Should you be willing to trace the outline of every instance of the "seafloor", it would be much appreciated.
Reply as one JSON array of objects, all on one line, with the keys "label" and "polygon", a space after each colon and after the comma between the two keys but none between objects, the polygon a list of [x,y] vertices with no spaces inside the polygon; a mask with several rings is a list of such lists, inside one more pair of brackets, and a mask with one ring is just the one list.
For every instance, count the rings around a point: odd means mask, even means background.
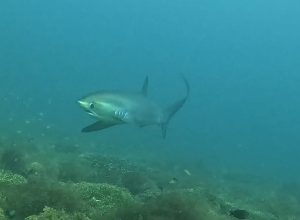
[{"label": "seafloor", "polygon": [[262,177],[226,171],[211,170],[205,167],[201,162],[188,164],[175,160],[162,160],[131,158],[126,159],[116,154],[95,153],[84,144],[69,138],[65,139],[58,136],[32,138],[17,131],[17,135],[2,134],[0,141],[0,219],[32,220],[57,219],[150,220],[220,220],[241,219],[264,220],[300,220],[300,186],[296,183],[284,184]]}]

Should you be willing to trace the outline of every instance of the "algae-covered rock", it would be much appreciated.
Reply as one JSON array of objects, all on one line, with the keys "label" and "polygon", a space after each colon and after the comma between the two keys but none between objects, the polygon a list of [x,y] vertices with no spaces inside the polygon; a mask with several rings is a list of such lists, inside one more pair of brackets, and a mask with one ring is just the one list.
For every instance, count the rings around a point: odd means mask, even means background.
[{"label": "algae-covered rock", "polygon": [[135,202],[131,194],[126,189],[104,183],[100,184],[83,182],[79,183],[73,185],[73,189],[78,192],[82,199],[88,202],[90,206],[96,209],[98,213],[104,214],[106,213],[128,205]]},{"label": "algae-covered rock", "polygon": [[42,213],[38,215],[33,215],[26,218],[24,219],[27,220],[90,220],[89,218],[84,215],[85,214],[79,213],[69,214],[62,210],[57,210],[49,207],[45,207]]},{"label": "algae-covered rock", "polygon": [[4,170],[0,170],[0,184],[4,184],[15,185],[23,184],[27,182],[26,178],[18,174],[15,174],[9,171]]},{"label": "algae-covered rock", "polygon": [[33,162],[31,163],[26,167],[26,171],[27,175],[40,175],[45,174],[46,171],[44,166],[41,163],[37,162]]}]

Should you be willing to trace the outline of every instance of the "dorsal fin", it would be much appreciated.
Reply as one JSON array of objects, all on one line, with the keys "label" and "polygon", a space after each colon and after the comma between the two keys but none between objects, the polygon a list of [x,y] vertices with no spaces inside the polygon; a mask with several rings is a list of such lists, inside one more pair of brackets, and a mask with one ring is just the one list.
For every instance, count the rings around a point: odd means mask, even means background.
[{"label": "dorsal fin", "polygon": [[142,90],[142,94],[145,96],[149,95],[148,94],[148,76],[146,76],[146,77],[143,84]]}]

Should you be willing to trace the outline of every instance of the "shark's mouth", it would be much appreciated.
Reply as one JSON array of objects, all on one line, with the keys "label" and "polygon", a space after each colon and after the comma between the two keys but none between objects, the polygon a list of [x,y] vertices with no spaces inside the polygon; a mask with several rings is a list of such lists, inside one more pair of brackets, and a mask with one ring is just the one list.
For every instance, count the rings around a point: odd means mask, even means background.
[{"label": "shark's mouth", "polygon": [[91,111],[87,109],[84,110],[90,115],[94,117],[97,117],[96,113]]}]

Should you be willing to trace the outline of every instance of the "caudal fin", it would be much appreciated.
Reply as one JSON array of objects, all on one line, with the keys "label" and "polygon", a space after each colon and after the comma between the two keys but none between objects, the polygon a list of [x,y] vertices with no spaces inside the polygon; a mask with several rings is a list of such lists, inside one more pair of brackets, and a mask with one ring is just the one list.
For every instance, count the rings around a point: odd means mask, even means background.
[{"label": "caudal fin", "polygon": [[166,132],[168,124],[171,119],[179,109],[183,108],[182,107],[185,103],[189,96],[190,91],[190,87],[188,81],[183,76],[183,80],[185,84],[186,88],[186,93],[185,97],[180,100],[177,101],[165,109],[164,112],[165,118],[162,124],[161,123],[162,135],[164,139],[166,136]]}]

